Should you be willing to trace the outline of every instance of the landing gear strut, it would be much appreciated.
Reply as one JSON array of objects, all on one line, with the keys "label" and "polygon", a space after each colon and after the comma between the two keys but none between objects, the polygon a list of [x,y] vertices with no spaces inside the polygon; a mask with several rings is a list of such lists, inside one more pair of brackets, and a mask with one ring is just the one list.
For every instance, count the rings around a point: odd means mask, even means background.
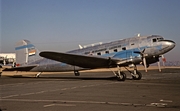
[{"label": "landing gear strut", "polygon": [[40,76],[42,72],[38,72],[35,76],[36,78],[40,78],[38,77]]},{"label": "landing gear strut", "polygon": [[131,73],[133,79],[136,80],[140,80],[142,77],[142,75],[139,71],[135,70],[134,69],[134,73]]},{"label": "landing gear strut", "polygon": [[126,77],[126,74],[123,72],[121,70],[119,66],[117,66],[118,70],[117,72],[112,71],[117,78],[118,81],[125,81]]},{"label": "landing gear strut", "polygon": [[142,78],[142,74],[138,71],[137,72],[137,68],[138,67],[134,66],[134,72],[133,72],[129,70],[125,67],[125,68],[129,73],[130,71],[131,76],[132,74],[132,79],[136,80],[140,80]]},{"label": "landing gear strut", "polygon": [[125,81],[126,77],[126,74],[124,72],[120,71],[119,73],[119,70],[116,74],[117,80],[120,81]]}]

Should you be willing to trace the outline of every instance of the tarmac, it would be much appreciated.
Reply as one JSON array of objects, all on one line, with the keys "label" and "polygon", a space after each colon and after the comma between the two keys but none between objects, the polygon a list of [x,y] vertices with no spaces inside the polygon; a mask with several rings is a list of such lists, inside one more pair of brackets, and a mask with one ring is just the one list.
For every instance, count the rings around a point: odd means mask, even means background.
[{"label": "tarmac", "polygon": [[142,70],[141,72],[143,76],[141,80],[133,80],[130,74],[126,71],[127,77],[126,81],[117,81],[115,77],[112,72],[103,70],[99,71],[89,71],[81,72],[81,75],[77,77],[71,72],[65,73],[59,72],[55,73],[51,73],[51,72],[40,75],[40,78],[36,78],[29,76],[11,76],[14,75],[20,75],[13,72],[8,72],[2,75],[0,79],[0,111],[61,111],[101,111],[140,111],[180,111],[180,68],[165,68],[159,73],[157,69],[149,70],[147,74]]}]

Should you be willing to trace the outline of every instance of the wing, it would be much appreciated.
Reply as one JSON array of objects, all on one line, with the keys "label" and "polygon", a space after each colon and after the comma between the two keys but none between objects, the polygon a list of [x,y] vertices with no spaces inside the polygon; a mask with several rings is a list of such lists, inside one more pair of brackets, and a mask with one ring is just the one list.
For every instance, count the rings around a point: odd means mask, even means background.
[{"label": "wing", "polygon": [[23,66],[10,68],[6,68],[2,71],[29,71],[33,68],[38,66],[36,65],[31,65],[29,66]]},{"label": "wing", "polygon": [[68,64],[77,66],[85,68],[105,68],[117,66],[117,64],[120,65],[127,63],[125,59],[125,62],[124,60],[116,59],[108,57],[96,56],[86,55],[72,54],[66,53],[54,52],[44,51],[45,52],[41,52],[39,55],[46,58],[61,62],[66,63]]}]

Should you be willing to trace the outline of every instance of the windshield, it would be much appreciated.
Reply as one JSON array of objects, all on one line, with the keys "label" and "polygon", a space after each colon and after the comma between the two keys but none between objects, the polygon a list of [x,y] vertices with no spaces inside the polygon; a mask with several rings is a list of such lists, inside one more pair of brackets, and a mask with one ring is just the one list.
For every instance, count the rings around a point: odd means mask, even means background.
[{"label": "windshield", "polygon": [[163,40],[165,39],[161,37],[159,38],[153,38],[152,41],[154,42],[158,42],[162,40]]}]

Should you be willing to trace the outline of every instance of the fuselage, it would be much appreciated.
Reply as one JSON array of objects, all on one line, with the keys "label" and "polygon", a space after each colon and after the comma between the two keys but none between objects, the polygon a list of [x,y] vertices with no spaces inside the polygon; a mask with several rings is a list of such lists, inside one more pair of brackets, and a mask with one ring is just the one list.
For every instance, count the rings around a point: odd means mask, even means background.
[{"label": "fuselage", "polygon": [[[142,61],[142,52],[146,55],[145,57],[147,60],[147,64],[155,63],[155,62],[159,61],[159,57],[164,54],[171,50],[175,47],[175,42],[174,42],[170,40],[165,40],[162,36],[156,35],[151,35],[149,36],[144,36],[129,38],[121,40],[114,41],[105,43],[102,43],[94,45],[94,44],[87,46],[85,46],[75,50],[69,51],[66,53],[78,54],[82,55],[97,56],[101,56],[113,58],[117,58],[120,60],[128,60],[127,62],[127,66],[129,65],[128,61],[136,65],[141,63]],[[79,70],[83,70],[84,68],[76,66],[69,65],[65,63],[63,63],[48,59],[44,58],[42,58],[37,61],[33,61],[29,63],[32,64],[39,64],[39,66],[32,69],[32,71],[68,71]],[[117,67],[112,65],[111,67]]]}]

